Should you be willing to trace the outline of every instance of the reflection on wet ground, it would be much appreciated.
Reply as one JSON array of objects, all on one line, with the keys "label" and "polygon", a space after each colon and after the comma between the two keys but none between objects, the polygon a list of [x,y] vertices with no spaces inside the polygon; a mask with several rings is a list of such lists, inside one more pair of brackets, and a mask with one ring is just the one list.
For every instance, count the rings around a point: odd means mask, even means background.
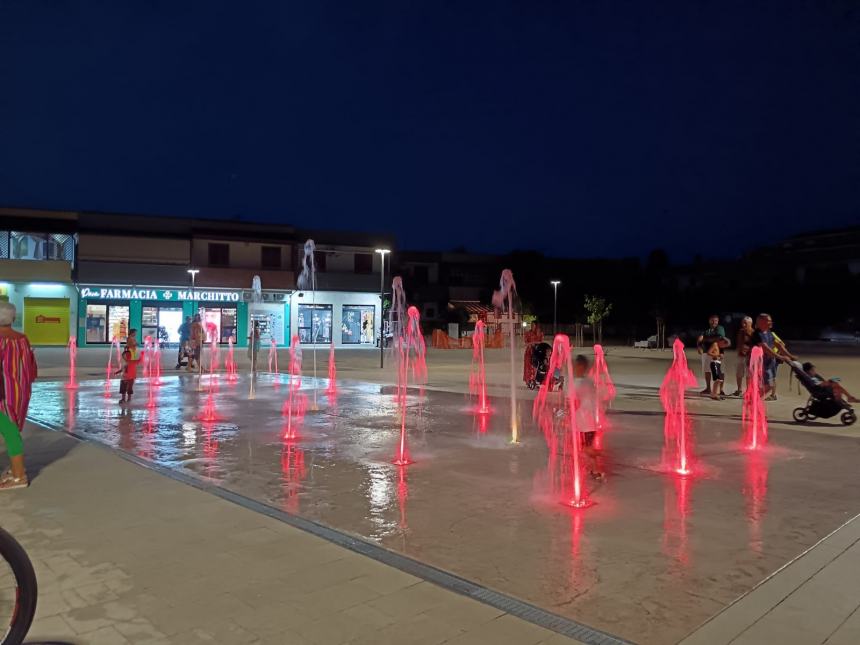
[{"label": "reflection on wet ground", "polygon": [[[295,441],[285,441],[282,407],[289,388],[275,388],[271,376],[260,376],[254,400],[248,400],[249,381],[219,382],[213,396],[217,422],[198,421],[208,398],[207,377],[171,376],[152,392],[152,408],[145,379],[138,382],[135,402],[126,408],[104,395],[103,382],[83,382],[77,391],[67,391],[60,382],[37,383],[31,406],[31,418],[73,431],[169,468],[180,469],[257,500],[356,535],[603,630],[642,643],[674,643],[713,614],[858,512],[860,485],[852,475],[860,451],[856,440],[776,430],[766,451],[751,454],[740,449],[740,424],[733,420],[695,418],[699,474],[688,479],[659,472],[663,427],[660,415],[612,414],[606,441],[608,480],[589,484],[593,507],[579,511],[562,506],[551,490],[552,465],[542,434],[527,421],[520,446],[508,445],[509,424],[504,403],[496,400],[492,417],[473,416],[463,395],[411,391],[408,402],[410,451],[415,463],[403,469],[393,465],[399,432],[395,388],[345,381],[335,396],[324,394],[325,380],[319,381],[318,410],[307,409]],[[308,395],[314,381],[305,377],[301,388]]]}]

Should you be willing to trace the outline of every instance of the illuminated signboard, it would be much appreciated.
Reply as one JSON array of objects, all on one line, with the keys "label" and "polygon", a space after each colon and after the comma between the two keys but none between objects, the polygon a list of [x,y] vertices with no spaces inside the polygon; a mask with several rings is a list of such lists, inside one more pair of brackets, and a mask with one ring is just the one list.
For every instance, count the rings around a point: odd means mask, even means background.
[{"label": "illuminated signboard", "polygon": [[144,300],[167,301],[191,301],[221,303],[226,302],[238,302],[242,299],[240,291],[231,291],[196,289],[162,289],[142,287],[107,286],[83,286],[80,291],[81,297],[90,300]]}]

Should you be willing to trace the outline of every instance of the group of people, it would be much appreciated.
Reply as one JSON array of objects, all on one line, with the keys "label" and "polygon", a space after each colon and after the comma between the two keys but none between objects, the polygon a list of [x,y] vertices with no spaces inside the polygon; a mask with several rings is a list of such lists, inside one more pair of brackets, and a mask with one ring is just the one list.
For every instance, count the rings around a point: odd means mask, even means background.
[{"label": "group of people", "polygon": [[200,314],[196,314],[193,316],[186,316],[184,322],[178,329],[179,341],[176,369],[182,369],[183,358],[187,361],[186,371],[192,372],[200,367],[200,358],[203,345],[205,341],[205,332]]},{"label": "group of people", "polygon": [[723,367],[726,349],[732,346],[718,315],[710,315],[708,328],[697,338],[697,347],[701,358],[705,387],[700,393],[716,400],[723,400],[729,397],[742,397],[744,381],[749,388],[750,368],[750,355],[753,347],[761,347],[763,354],[761,392],[766,401],[777,401],[777,373],[780,363],[789,363],[822,387],[829,388],[836,398],[852,402],[858,402],[841,384],[838,379],[826,379],[817,373],[816,366],[809,362],[800,364],[797,358],[788,349],[785,342],[773,331],[773,320],[770,314],[760,313],[754,322],[750,316],[744,317],[737,332],[735,346],[737,358],[735,369],[736,390],[729,395],[724,392],[725,377]]}]

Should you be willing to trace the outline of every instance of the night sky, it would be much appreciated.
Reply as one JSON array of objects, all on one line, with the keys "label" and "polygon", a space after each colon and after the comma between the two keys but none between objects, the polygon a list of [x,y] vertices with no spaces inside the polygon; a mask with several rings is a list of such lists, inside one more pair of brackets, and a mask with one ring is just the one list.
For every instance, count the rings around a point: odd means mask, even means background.
[{"label": "night sky", "polygon": [[730,257],[751,246],[805,230],[856,224],[860,219],[860,2],[607,1],[467,1],[147,2],[0,0],[0,205],[278,221],[298,226],[393,232],[402,248],[489,251],[531,248],[559,256],[644,255],[654,247],[664,247],[675,261],[697,254]]}]

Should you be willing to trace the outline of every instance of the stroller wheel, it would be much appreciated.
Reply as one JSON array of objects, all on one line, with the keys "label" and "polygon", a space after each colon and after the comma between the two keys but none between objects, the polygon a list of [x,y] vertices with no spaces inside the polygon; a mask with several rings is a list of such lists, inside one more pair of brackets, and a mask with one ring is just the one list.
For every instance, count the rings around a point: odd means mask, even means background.
[{"label": "stroller wheel", "polygon": [[528,389],[533,390],[535,389],[537,385],[535,381],[533,380],[529,380],[527,383],[527,385]]},{"label": "stroller wheel", "polygon": [[856,422],[857,418],[856,413],[852,410],[846,410],[841,414],[840,419],[843,425],[851,425]]},{"label": "stroller wheel", "polygon": [[809,416],[806,408],[798,407],[793,410],[793,417],[796,422],[802,423],[808,420]]}]

